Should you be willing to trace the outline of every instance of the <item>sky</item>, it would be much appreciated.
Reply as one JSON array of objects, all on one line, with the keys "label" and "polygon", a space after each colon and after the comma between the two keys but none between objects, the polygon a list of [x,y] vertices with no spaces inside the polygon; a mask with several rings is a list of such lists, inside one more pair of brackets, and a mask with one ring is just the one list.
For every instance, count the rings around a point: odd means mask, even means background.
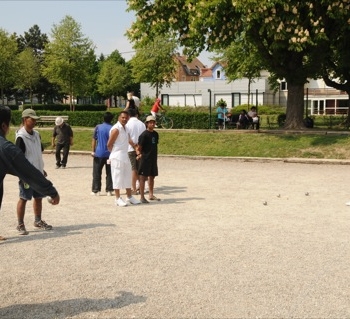
[{"label": "sky", "polygon": [[[51,30],[54,24],[59,25],[65,16],[70,15],[76,22],[80,24],[83,35],[91,40],[96,47],[95,51],[98,57],[102,52],[106,57],[115,50],[118,50],[126,61],[130,60],[134,54],[132,46],[125,34],[135,18],[134,12],[127,12],[127,5],[125,0],[62,0],[58,1],[52,0],[0,0],[0,27],[10,33],[17,33],[17,35],[22,35],[26,32],[34,25],[38,25],[42,33],[46,33],[50,39]],[[198,56],[202,63],[210,67],[213,64],[207,52]]]}]

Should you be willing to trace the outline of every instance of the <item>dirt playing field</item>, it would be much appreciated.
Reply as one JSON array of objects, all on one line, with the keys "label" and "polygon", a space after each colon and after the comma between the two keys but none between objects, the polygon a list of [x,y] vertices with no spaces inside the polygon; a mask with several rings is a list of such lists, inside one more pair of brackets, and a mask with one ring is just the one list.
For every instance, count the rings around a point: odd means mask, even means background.
[{"label": "dirt playing field", "polygon": [[19,236],[16,230],[16,205],[18,198],[17,178],[6,176],[4,200],[0,218],[0,234],[9,240],[0,243],[1,264],[0,319],[21,318],[39,319],[58,318],[268,318],[350,318],[350,208],[344,205],[350,198],[350,166],[328,162],[321,164],[286,163],[282,161],[249,161],[229,159],[195,159],[160,156],[155,195],[163,200],[159,202],[122,208],[114,206],[114,197],[91,197],[92,159],[85,155],[70,155],[67,169],[55,169],[54,154],[44,154],[44,161],[49,177],[60,192],[61,204],[55,207],[44,201],[43,219],[54,226],[52,231],[43,232],[34,229],[32,203],[28,203],[25,221],[29,236]]}]

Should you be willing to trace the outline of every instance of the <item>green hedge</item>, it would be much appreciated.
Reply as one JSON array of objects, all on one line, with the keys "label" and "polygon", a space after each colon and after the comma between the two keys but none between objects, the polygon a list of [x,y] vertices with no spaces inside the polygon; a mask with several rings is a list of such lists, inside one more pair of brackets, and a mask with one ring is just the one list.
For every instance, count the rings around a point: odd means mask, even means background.
[{"label": "green hedge", "polygon": [[[43,111],[41,110],[48,111],[56,111],[60,112],[65,111],[70,111],[70,105],[68,104],[32,104],[34,105],[28,104],[24,104],[22,109],[31,108],[32,108],[37,111]],[[106,105],[102,104],[76,104],[75,107],[75,111],[101,111],[106,110]]]},{"label": "green hedge", "polygon": [[[166,107],[167,111],[165,115],[173,119],[173,129],[213,129],[217,128],[216,122],[217,122],[216,108],[212,108],[210,121],[209,107],[192,108],[194,107],[183,108],[175,107],[174,108]],[[41,110],[33,106],[39,116],[42,115],[55,115],[53,116],[65,115],[69,116],[68,123],[73,126],[90,127],[94,127],[103,121],[103,116],[106,110],[105,105],[103,110],[99,111],[77,111],[73,112],[68,110],[60,111],[55,111]],[[271,122],[275,123],[274,128],[280,127],[285,119],[285,114],[281,109],[271,108],[267,106],[259,106],[258,110],[261,118],[261,128],[266,129],[268,128],[266,117],[269,116]],[[348,129],[348,126],[343,125],[347,117],[344,116],[312,116],[316,128],[327,128]],[[12,125],[19,126],[21,122],[21,111],[13,110],[12,113]],[[114,123],[116,122],[118,114],[122,111],[122,108],[111,108],[110,111],[115,114]],[[150,114],[149,107],[143,107],[141,113],[142,113],[142,119],[146,114]],[[243,106],[235,108],[233,114],[237,116],[242,108],[246,109],[248,108]]]},{"label": "green hedge", "polygon": [[[51,111],[42,111],[36,110],[37,116],[49,115],[58,116],[65,115],[69,116],[68,122],[71,126],[94,127],[98,124],[103,123],[103,116],[106,111],[78,111],[74,112],[68,111],[57,112]],[[14,126],[19,126],[21,122],[21,111],[12,111],[12,119],[11,121]]]}]

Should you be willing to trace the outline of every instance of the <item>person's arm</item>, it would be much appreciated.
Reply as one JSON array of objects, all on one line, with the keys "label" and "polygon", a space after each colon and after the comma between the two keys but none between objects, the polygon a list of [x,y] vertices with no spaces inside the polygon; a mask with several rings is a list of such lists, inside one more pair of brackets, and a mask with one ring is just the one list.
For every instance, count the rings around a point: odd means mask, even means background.
[{"label": "person's arm", "polygon": [[125,106],[124,111],[127,111],[130,106],[130,102],[131,101],[127,100],[126,107]]},{"label": "person's arm", "polygon": [[16,138],[15,145],[20,148],[23,153],[25,154],[26,149],[25,144],[22,138],[22,136],[21,138],[20,136]]},{"label": "person's arm", "polygon": [[113,147],[113,145],[119,134],[119,130],[117,129],[113,129],[110,133],[110,135],[107,143],[107,147],[110,152],[112,151]]},{"label": "person's arm", "polygon": [[55,143],[56,138],[57,134],[55,128],[54,128],[53,132],[52,139],[51,143],[52,147],[55,147],[56,144]]},{"label": "person's arm", "polygon": [[73,131],[71,127],[69,125],[69,131],[70,137],[69,142],[72,147],[73,144]]},{"label": "person's arm", "polygon": [[10,142],[7,142],[4,146],[4,152],[7,157],[7,165],[8,173],[18,177],[26,183],[30,185],[35,191],[45,196],[50,196],[52,199],[52,204],[55,205],[59,203],[60,199],[59,195],[56,189],[49,180],[44,177],[44,175],[27,160],[24,154],[20,149]]},{"label": "person's arm", "polygon": [[96,144],[96,140],[93,136],[92,140],[91,149],[92,149],[91,156],[95,157],[93,156],[95,156],[95,152],[97,143]]}]

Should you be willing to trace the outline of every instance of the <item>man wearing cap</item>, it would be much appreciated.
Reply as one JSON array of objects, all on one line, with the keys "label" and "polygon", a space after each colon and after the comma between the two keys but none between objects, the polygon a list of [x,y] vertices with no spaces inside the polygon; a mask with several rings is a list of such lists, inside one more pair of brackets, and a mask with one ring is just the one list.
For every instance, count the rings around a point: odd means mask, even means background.
[{"label": "man wearing cap", "polygon": [[[59,204],[60,198],[57,191],[50,181],[45,178],[43,174],[28,161],[21,150],[5,138],[9,131],[11,116],[11,110],[5,106],[0,106],[0,209],[2,204],[3,192],[3,181],[6,175],[9,174],[17,176],[37,192],[51,197],[51,204],[55,205]],[[5,240],[4,236],[0,236],[0,240]]]},{"label": "man wearing cap", "polygon": [[154,129],[156,123],[156,119],[153,115],[146,117],[146,130],[139,136],[138,145],[138,153],[137,151],[138,159],[140,160],[138,172],[140,179],[140,199],[141,203],[148,203],[144,196],[145,190],[145,183],[148,179],[149,191],[149,200],[159,200],[154,194],[154,182],[155,176],[158,176],[157,155],[157,147],[159,139],[159,135]]},{"label": "man wearing cap", "polygon": [[[73,132],[70,126],[66,123],[64,121],[62,117],[57,117],[55,121],[55,126],[53,131],[52,140],[52,147],[56,147],[55,157],[56,155],[56,167],[57,169],[61,167],[64,168],[66,167],[70,148],[73,144]],[[63,151],[63,155],[61,159],[61,149]]]},{"label": "man wearing cap", "polygon": [[[40,117],[36,115],[35,111],[31,109],[27,109],[22,112],[22,126],[16,133],[16,144],[22,151],[30,163],[34,166],[46,177],[47,175],[44,169],[44,164],[42,156],[43,147],[39,133],[34,129],[36,122]],[[34,223],[34,227],[45,230],[51,230],[52,226],[47,224],[44,220],[41,219],[42,211],[42,198],[46,196],[41,194],[30,187],[30,185],[22,180],[19,180],[19,200],[17,206],[17,214],[18,224],[17,229],[20,235],[27,235],[28,233],[25,227],[24,222],[25,210],[27,201],[33,199],[33,209],[35,218]]]}]

